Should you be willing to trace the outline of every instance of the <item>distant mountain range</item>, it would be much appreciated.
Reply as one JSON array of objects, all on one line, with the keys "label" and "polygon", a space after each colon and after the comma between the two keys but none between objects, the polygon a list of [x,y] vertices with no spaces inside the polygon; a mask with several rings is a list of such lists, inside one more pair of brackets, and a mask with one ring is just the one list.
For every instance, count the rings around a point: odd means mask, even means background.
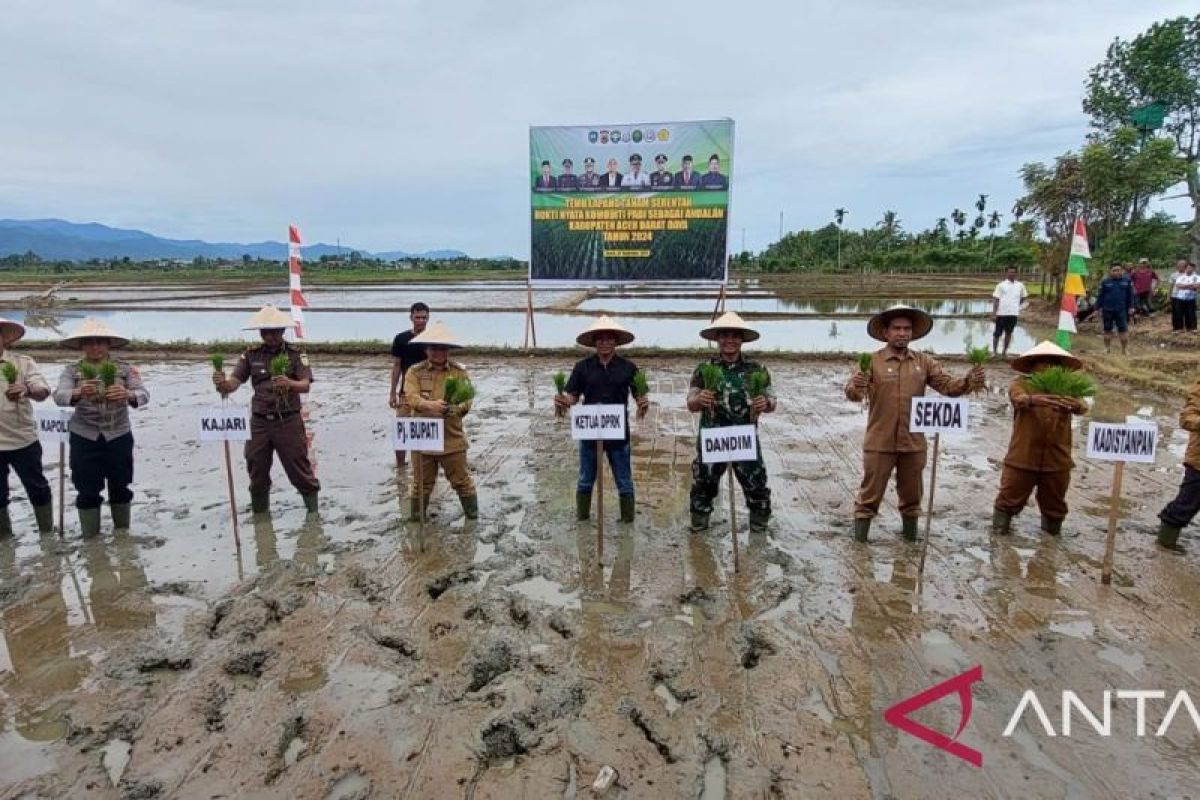
[{"label": "distant mountain range", "polygon": [[[199,240],[182,240],[162,238],[139,230],[113,228],[95,223],[77,223],[56,219],[34,220],[0,220],[0,257],[32,251],[45,260],[61,260],[84,261],[95,258],[108,259],[128,257],[133,260],[212,258],[239,259],[246,254],[257,259],[284,260],[287,256],[287,248],[284,242],[267,241],[256,243],[211,243]],[[434,250],[418,253],[397,250],[375,253],[356,248],[318,243],[301,247],[304,259],[316,259],[324,255],[347,255],[354,250],[365,256],[389,260],[416,259],[448,259],[466,257],[466,253],[456,250]]]}]

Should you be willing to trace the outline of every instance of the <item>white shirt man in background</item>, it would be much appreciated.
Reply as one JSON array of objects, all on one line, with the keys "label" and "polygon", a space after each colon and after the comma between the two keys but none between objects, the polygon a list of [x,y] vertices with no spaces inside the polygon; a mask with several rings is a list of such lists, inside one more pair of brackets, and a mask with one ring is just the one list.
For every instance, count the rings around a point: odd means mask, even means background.
[{"label": "white shirt man in background", "polygon": [[1000,337],[1004,335],[1003,354],[1006,358],[1023,300],[1028,297],[1028,292],[1024,284],[1017,279],[1017,269],[1011,266],[1006,269],[1006,277],[996,287],[993,293],[993,312],[995,323],[993,338],[993,355],[998,354]]}]

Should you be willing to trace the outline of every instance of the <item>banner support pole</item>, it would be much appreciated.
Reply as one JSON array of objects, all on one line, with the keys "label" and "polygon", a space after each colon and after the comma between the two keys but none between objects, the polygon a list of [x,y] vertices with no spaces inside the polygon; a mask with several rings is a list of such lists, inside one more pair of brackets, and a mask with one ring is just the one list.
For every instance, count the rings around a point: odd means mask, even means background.
[{"label": "banner support pole", "polygon": [[1117,525],[1125,461],[1117,461],[1114,469],[1112,493],[1111,492],[1106,544],[1102,567],[1101,581],[1102,585],[1110,585],[1112,580],[1113,565]]},{"label": "banner support pole", "polygon": [[534,312],[532,285],[531,280],[527,279],[527,303],[525,323],[525,333],[524,348],[529,351],[531,339],[533,348],[537,349],[536,327]]}]

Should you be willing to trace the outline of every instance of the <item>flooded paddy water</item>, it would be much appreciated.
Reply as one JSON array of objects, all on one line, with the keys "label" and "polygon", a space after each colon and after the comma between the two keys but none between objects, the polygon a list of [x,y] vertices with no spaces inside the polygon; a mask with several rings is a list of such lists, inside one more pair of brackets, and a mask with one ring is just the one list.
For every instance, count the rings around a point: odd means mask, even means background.
[{"label": "flooded paddy water", "polygon": [[[22,490],[14,484],[14,539],[0,540],[0,797],[586,797],[602,766],[618,773],[606,797],[1082,797],[1187,796],[1200,766],[1193,730],[1181,713],[1169,736],[1135,738],[1130,708],[1117,711],[1113,738],[1098,737],[1078,718],[1073,738],[1049,738],[1029,716],[1011,738],[1000,734],[1025,689],[1037,689],[1057,727],[1058,693],[1070,687],[1094,709],[1106,688],[1185,688],[1200,681],[1200,556],[1157,553],[1147,532],[1179,481],[1177,405],[1104,385],[1096,414],[1110,420],[1140,411],[1156,418],[1165,439],[1157,464],[1130,466],[1112,587],[1098,583],[1111,468],[1079,457],[1062,539],[1040,536],[1034,510],[1021,515],[1011,538],[990,537],[987,522],[1011,425],[1003,392],[1012,373],[989,366],[989,390],[975,397],[971,434],[944,442],[927,568],[918,584],[919,548],[902,542],[892,493],[867,547],[853,543],[849,525],[865,416],[840,394],[849,366],[768,358],[782,404],[760,428],[775,510],[768,533],[749,536],[741,508],[741,571],[734,574],[724,491],[710,532],[691,536],[685,525],[696,419],[681,408],[692,361],[669,357],[646,359],[654,405],[633,431],[639,518],[619,526],[610,486],[603,555],[597,555],[595,524],[573,520],[577,457],[566,428],[551,412],[552,373],[569,365],[547,358],[478,357],[466,352],[480,394],[466,424],[482,516],[470,523],[441,481],[424,531],[401,520],[403,483],[387,447],[386,359],[314,360],[317,382],[310,396],[317,472],[323,483],[320,518],[310,518],[277,467],[270,519],[248,514],[244,467],[234,458],[241,524],[240,551],[230,528],[220,446],[198,443],[193,415],[215,399],[202,358],[141,364],[153,403],[135,414],[137,469],[132,531],[83,542],[69,508],[66,537],[37,537]],[[984,669],[971,721],[959,740],[986,754],[979,770],[886,725],[884,708],[978,663]],[[919,711],[918,720],[946,732],[958,727],[954,699]],[[51,483],[57,488],[57,453],[47,453]],[[1156,726],[1166,705],[1152,702],[1149,717]],[[43,363],[54,377],[63,360]]]}]

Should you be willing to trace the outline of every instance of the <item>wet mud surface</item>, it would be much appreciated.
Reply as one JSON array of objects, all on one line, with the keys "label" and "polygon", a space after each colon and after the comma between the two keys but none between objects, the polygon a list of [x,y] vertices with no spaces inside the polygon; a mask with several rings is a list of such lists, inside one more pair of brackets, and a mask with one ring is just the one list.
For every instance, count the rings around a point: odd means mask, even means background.
[{"label": "wet mud surface", "polygon": [[[1166,555],[1152,547],[1155,515],[1177,488],[1184,438],[1175,428],[1176,405],[1106,385],[1095,414],[1112,420],[1140,410],[1156,416],[1164,436],[1158,463],[1128,468],[1113,586],[1099,585],[1112,468],[1079,457],[1062,538],[1041,536],[1035,508],[1018,517],[1012,538],[989,535],[990,509],[1009,432],[1005,369],[991,366],[970,436],[944,441],[926,570],[918,583],[919,547],[903,542],[891,493],[867,547],[852,542],[849,512],[859,477],[863,413],[839,393],[849,365],[793,362],[772,365],[782,405],[760,428],[776,511],[767,534],[750,536],[739,507],[741,571],[734,574],[725,492],[706,534],[687,533],[687,499],[695,420],[681,408],[692,363],[668,358],[647,361],[655,405],[634,432],[638,519],[618,525],[616,495],[609,486],[602,554],[594,522],[574,522],[575,449],[550,407],[551,374],[567,365],[546,359],[475,359],[465,353],[480,393],[467,424],[481,517],[469,522],[441,479],[424,530],[401,519],[407,474],[397,477],[388,447],[385,361],[317,362],[311,414],[322,508],[312,519],[277,467],[271,518],[250,516],[241,459],[234,458],[241,524],[239,549],[231,532],[221,446],[198,443],[193,412],[214,402],[203,363],[143,364],[154,404],[136,415],[137,475],[132,531],[83,542],[69,507],[66,538],[37,536],[23,493],[13,478],[15,538],[0,542],[0,797],[585,798],[603,766],[618,773],[604,797],[1172,797],[1193,793],[1200,754],[1185,711],[1165,737],[1134,737],[1132,706],[1116,706],[1112,738],[1099,737],[1078,717],[1073,738],[1050,737],[1028,716],[1011,738],[1000,735],[1025,689],[1038,689],[1057,728],[1059,691],[1072,688],[1093,708],[1105,689],[1187,689],[1200,679],[1200,555]],[[984,669],[962,742],[986,754],[979,770],[884,723],[884,708],[979,663]],[[915,715],[938,730],[954,732],[960,713],[953,697]],[[57,492],[57,454],[47,452],[48,475]],[[1150,703],[1151,731],[1167,708]]]}]

